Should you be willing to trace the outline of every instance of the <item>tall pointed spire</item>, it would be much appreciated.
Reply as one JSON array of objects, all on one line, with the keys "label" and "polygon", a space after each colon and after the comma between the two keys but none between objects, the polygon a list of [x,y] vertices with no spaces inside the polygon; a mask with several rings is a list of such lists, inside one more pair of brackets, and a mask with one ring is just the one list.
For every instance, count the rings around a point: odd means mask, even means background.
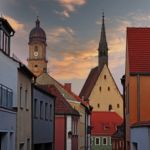
[{"label": "tall pointed spire", "polygon": [[104,12],[103,12],[102,16],[102,20],[101,35],[99,44],[98,53],[99,51],[98,61],[98,65],[100,68],[104,66],[105,64],[108,65],[108,49],[106,37],[105,29],[105,25]]}]

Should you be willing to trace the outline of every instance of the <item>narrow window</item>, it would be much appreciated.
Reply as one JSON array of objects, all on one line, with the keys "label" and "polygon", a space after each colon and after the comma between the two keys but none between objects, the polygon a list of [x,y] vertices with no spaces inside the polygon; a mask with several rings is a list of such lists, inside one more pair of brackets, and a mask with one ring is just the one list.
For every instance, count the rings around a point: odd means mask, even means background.
[{"label": "narrow window", "polygon": [[52,120],[53,113],[52,112],[52,104],[50,104],[50,120]]},{"label": "narrow window", "polygon": [[110,87],[108,85],[108,91],[110,91]]},{"label": "narrow window", "polygon": [[40,101],[40,118],[43,119],[42,110],[43,112],[43,101]]},{"label": "narrow window", "polygon": [[108,110],[111,111],[112,109],[112,105],[110,103]]},{"label": "narrow window", "polygon": [[97,107],[100,108],[100,104],[97,104]]},{"label": "narrow window", "polygon": [[25,93],[25,105],[27,111],[28,109],[28,90],[26,88]]},{"label": "narrow window", "polygon": [[37,66],[39,65],[34,65],[35,68],[39,67]]},{"label": "narrow window", "polygon": [[37,99],[34,99],[34,118],[37,118]]},{"label": "narrow window", "polygon": [[22,86],[20,86],[20,108],[23,109],[22,104],[23,103],[22,100]]},{"label": "narrow window", "polygon": [[104,75],[104,79],[106,79],[106,75]]},{"label": "narrow window", "polygon": [[103,137],[103,145],[107,145],[107,138]]},{"label": "narrow window", "polygon": [[48,103],[45,103],[45,120],[48,120],[47,111],[48,107]]},{"label": "narrow window", "polygon": [[97,138],[96,136],[95,141],[95,145],[100,145],[100,138]]},{"label": "narrow window", "polygon": [[100,93],[102,89],[100,85],[99,89]]},{"label": "narrow window", "polygon": [[27,142],[27,150],[30,150],[30,139],[28,137]]},{"label": "narrow window", "polygon": [[117,104],[117,108],[120,108],[120,106],[121,105]]}]

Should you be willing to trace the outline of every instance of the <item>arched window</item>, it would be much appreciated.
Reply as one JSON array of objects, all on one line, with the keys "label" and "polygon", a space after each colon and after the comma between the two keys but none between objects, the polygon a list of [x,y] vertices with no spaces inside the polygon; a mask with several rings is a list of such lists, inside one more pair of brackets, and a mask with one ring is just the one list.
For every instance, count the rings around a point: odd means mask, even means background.
[{"label": "arched window", "polygon": [[108,108],[109,111],[113,110],[112,109],[112,105],[110,104]]}]

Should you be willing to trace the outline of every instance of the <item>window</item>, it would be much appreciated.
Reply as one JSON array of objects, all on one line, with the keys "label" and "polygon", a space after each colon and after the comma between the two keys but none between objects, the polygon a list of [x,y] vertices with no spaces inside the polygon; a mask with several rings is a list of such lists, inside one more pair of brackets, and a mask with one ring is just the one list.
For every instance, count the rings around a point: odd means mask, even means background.
[{"label": "window", "polygon": [[100,138],[96,137],[95,140],[95,145],[100,145]]},{"label": "window", "polygon": [[120,108],[120,106],[121,105],[117,104],[117,108]]},{"label": "window", "polygon": [[103,137],[102,141],[103,145],[107,145],[107,138],[105,137]]},{"label": "window", "polygon": [[110,87],[108,85],[108,91],[110,91]]},{"label": "window", "polygon": [[37,66],[39,65],[34,65],[35,68],[39,67]]},{"label": "window", "polygon": [[34,99],[34,118],[37,118],[37,99]]},{"label": "window", "polygon": [[53,113],[52,112],[52,104],[50,104],[50,120],[52,120]]},{"label": "window", "polygon": [[100,93],[102,89],[100,85],[99,89]]},{"label": "window", "polygon": [[21,143],[19,146],[19,150],[24,150],[24,143]]},{"label": "window", "polygon": [[27,104],[28,100],[28,90],[26,88],[25,93],[25,105],[27,111],[28,109],[28,102]]},{"label": "window", "polygon": [[100,104],[97,104],[97,107],[100,108]]},{"label": "window", "polygon": [[48,120],[47,110],[48,108],[48,103],[45,103],[45,120]]},{"label": "window", "polygon": [[106,79],[106,75],[104,75],[104,79]]},{"label": "window", "polygon": [[34,51],[37,52],[38,50],[38,46],[35,46]]},{"label": "window", "polygon": [[0,106],[8,108],[11,108],[12,107],[13,99],[13,90],[1,84],[0,85]]},{"label": "window", "polygon": [[20,108],[23,109],[23,105],[22,92],[22,85],[20,85]]},{"label": "window", "polygon": [[28,137],[27,142],[27,150],[30,150],[30,139]]},{"label": "window", "polygon": [[42,116],[43,112],[42,114],[43,110],[43,101],[40,101],[40,118],[43,119],[43,114]]},{"label": "window", "polygon": [[112,105],[110,103],[108,110],[111,111],[112,109]]}]

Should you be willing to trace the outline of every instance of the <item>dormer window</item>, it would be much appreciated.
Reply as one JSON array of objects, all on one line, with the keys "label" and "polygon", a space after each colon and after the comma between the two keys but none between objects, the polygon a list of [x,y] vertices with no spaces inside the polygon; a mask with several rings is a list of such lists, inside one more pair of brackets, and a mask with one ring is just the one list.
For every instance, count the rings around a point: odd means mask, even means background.
[{"label": "dormer window", "polygon": [[14,35],[14,31],[10,25],[7,21],[6,19],[2,18],[0,18],[0,50],[4,52],[5,54],[10,55],[10,37]]}]

